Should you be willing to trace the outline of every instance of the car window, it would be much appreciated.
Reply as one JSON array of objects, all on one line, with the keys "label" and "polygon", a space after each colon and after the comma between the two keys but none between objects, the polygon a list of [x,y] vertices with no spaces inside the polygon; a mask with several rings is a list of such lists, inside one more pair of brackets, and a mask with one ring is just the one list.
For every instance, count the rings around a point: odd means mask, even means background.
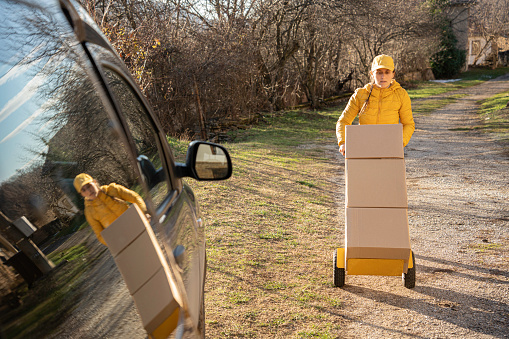
[{"label": "car window", "polygon": [[[72,41],[73,35],[53,37],[48,29],[48,35],[40,34],[39,39],[33,39],[34,32],[21,27],[7,40],[2,42],[0,52],[0,121],[0,152],[2,159],[0,166],[0,207],[14,219],[27,215],[38,216],[42,224],[65,212],[70,215],[74,213],[67,207],[69,202],[78,207],[83,205],[82,199],[73,187],[73,178],[82,171],[88,173],[101,184],[117,183],[139,191],[138,178],[125,146],[117,132],[118,123],[107,114],[107,110],[97,92],[97,88],[86,70],[91,67],[82,52]],[[9,44],[15,41],[30,41],[22,46],[25,55]],[[44,210],[36,214],[30,201],[38,201],[36,208],[44,206]],[[46,23],[49,27],[58,24],[49,16]]]},{"label": "car window", "polygon": [[150,190],[151,199],[158,207],[169,193],[167,175],[161,154],[155,127],[151,121],[145,108],[138,98],[131,86],[115,71],[108,68],[104,68],[107,82],[115,97],[117,103],[120,107],[121,113],[125,120],[137,152],[137,159],[145,180]]}]

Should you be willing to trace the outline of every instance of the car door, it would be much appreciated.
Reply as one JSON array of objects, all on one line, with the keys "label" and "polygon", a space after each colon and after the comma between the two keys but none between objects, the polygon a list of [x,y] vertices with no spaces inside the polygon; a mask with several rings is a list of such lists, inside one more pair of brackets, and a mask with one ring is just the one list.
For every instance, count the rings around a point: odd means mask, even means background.
[{"label": "car door", "polygon": [[198,214],[197,203],[190,189],[183,186],[182,181],[173,173],[174,169],[173,157],[164,137],[135,88],[120,69],[116,69],[114,65],[105,61],[106,57],[97,52],[94,46],[92,55],[102,59],[97,61],[120,115],[134,149],[149,194],[146,200],[151,202],[156,212],[156,217],[160,224],[158,229],[163,245],[169,250],[175,250],[179,251],[177,256],[179,269],[186,291],[189,310],[194,324],[197,324],[203,296],[204,260],[204,252],[205,240],[201,219]]},{"label": "car door", "polygon": [[[193,325],[197,324],[203,311],[204,301],[203,291],[205,274],[205,238],[203,224],[199,211],[198,204],[191,189],[177,175],[175,162],[164,133],[161,129],[149,106],[118,56],[98,36],[84,43],[90,54],[100,77],[104,82],[111,100],[120,120],[129,144],[137,159],[139,168],[149,194],[144,198],[154,209],[158,223],[155,227],[156,233],[160,238],[162,246],[166,247],[166,253],[176,251],[179,276],[183,282],[188,309]],[[83,21],[88,18],[83,14]],[[173,258],[167,258],[170,262]],[[93,22],[87,23],[92,26]]]}]

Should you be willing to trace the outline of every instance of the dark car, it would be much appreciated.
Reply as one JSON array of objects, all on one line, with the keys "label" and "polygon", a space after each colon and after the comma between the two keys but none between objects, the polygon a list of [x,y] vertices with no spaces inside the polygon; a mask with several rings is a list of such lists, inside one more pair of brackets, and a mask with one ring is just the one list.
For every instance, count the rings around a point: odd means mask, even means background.
[{"label": "dark car", "polygon": [[[74,0],[28,1],[0,1],[0,210],[2,223],[0,248],[8,255],[7,263],[28,282],[31,289],[45,291],[38,301],[33,298],[23,304],[34,308],[15,313],[3,321],[3,335],[7,337],[48,337],[127,338],[167,336],[170,331],[175,337],[204,336],[204,287],[206,264],[204,227],[196,197],[182,178],[189,177],[199,180],[224,180],[232,175],[231,157],[223,146],[196,140],[189,145],[186,163],[177,163],[155,115],[111,45],[84,10]],[[97,240],[83,215],[84,202],[72,183],[78,173],[88,173],[102,185],[116,183],[138,193],[146,204],[150,223],[169,272],[171,291],[176,302],[160,316],[155,328],[160,332],[148,330],[107,248]],[[48,312],[33,313],[41,322],[34,321],[16,332],[13,323],[26,321],[26,314],[44,305],[54,291],[64,295]],[[50,274],[39,266],[48,258],[58,261],[72,251],[79,252],[78,259],[71,258],[54,267],[50,262]],[[75,279],[66,280],[70,290],[60,287],[58,291],[51,290],[68,272],[75,274]],[[28,227],[36,232],[20,236],[19,227]],[[173,321],[167,321],[167,314],[173,314]]]}]

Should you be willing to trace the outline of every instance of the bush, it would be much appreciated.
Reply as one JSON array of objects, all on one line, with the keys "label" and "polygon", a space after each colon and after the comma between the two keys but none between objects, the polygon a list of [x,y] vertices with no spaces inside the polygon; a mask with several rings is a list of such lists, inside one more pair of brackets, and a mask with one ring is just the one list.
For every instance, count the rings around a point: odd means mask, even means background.
[{"label": "bush", "polygon": [[440,50],[431,57],[430,64],[435,78],[440,79],[455,77],[460,72],[466,61],[466,51],[456,47],[457,39],[452,30],[450,23],[449,23],[444,25],[444,26],[440,43]]}]

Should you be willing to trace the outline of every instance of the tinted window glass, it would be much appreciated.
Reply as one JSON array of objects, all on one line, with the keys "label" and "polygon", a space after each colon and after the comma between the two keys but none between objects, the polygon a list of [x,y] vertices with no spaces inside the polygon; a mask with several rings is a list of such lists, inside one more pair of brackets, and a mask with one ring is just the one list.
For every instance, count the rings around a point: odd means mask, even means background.
[{"label": "tinted window glass", "polygon": [[[60,214],[60,201],[64,195],[77,206],[82,205],[73,186],[74,176],[82,172],[88,173],[100,182],[106,184],[113,181],[126,186],[136,185],[136,176],[123,143],[114,129],[116,122],[109,117],[93,83],[84,68],[89,67],[77,50],[65,45],[55,46],[50,38],[48,43],[36,40],[27,55],[19,54],[16,49],[5,48],[12,40],[6,42],[0,52],[2,63],[0,67],[0,153],[2,157],[0,172],[1,191],[0,196],[0,207],[12,218],[35,214],[34,207],[48,207],[39,213],[42,224]],[[22,31],[16,34],[23,38],[33,32]]]},{"label": "tinted window glass", "polygon": [[138,98],[134,91],[120,75],[107,67],[104,71],[110,88],[114,95],[124,117],[133,140],[137,153],[137,159],[140,165],[141,170],[148,185],[153,202],[157,205],[161,203],[168,193],[168,189],[167,176],[159,150],[155,128],[151,121],[145,108]]}]

